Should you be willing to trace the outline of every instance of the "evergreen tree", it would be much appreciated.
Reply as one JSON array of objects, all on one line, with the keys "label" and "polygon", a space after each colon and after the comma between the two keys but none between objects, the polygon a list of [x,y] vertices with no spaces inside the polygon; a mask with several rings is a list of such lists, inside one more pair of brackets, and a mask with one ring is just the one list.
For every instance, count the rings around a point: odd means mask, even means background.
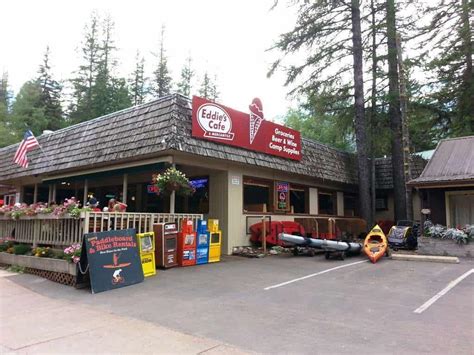
[{"label": "evergreen tree", "polygon": [[18,135],[13,129],[11,125],[11,91],[9,90],[8,77],[8,73],[4,71],[0,80],[0,137],[3,137],[0,141],[0,148],[14,143],[18,141]]},{"label": "evergreen tree", "polygon": [[390,125],[392,136],[392,144],[391,157],[393,174],[394,194],[394,200],[395,220],[403,220],[407,218],[406,202],[406,187],[405,182],[402,134],[402,123],[400,101],[400,90],[398,68],[398,56],[396,42],[396,12],[394,0],[387,0],[387,40],[389,72],[389,113]]},{"label": "evergreen tree", "polygon": [[[319,2],[296,1],[299,7],[297,21],[295,28],[289,32],[281,35],[274,47],[282,52],[284,56],[297,52],[302,52],[306,54],[302,63],[292,64],[288,67],[286,85],[291,84],[296,86],[289,94],[302,94],[308,96],[317,95],[321,88],[334,87],[347,87],[343,83],[347,83],[352,72],[353,83],[354,107],[355,121],[354,122],[357,151],[359,182],[359,198],[361,214],[370,226],[372,219],[371,215],[370,180],[367,147],[367,131],[365,117],[363,79],[362,65],[363,61],[362,32],[361,25],[360,0],[347,1],[341,0],[324,0]],[[281,60],[277,60],[272,66],[269,75],[282,66]],[[336,100],[344,101],[345,97],[339,95]]]},{"label": "evergreen tree", "polygon": [[207,71],[204,74],[202,81],[201,86],[199,90],[199,95],[212,101],[216,101],[219,97],[220,92],[219,94],[218,88],[216,83],[217,79],[216,75],[214,81],[211,78]]},{"label": "evergreen tree", "polygon": [[217,101],[219,98],[220,93],[218,89],[217,82],[217,76],[215,75],[213,80],[211,81],[210,86],[210,99],[213,101]]},{"label": "evergreen tree", "polygon": [[12,129],[22,135],[28,128],[37,136],[42,134],[43,130],[47,129],[48,125],[48,119],[45,114],[45,107],[42,102],[42,94],[41,85],[38,80],[32,80],[27,82],[23,85],[18,93],[12,106],[12,114],[11,123]]},{"label": "evergreen tree", "polygon": [[144,73],[145,60],[143,56],[141,58],[139,51],[137,51],[135,69],[129,82],[130,86],[130,92],[132,104],[136,106],[144,103],[147,92],[146,84],[147,80]]},{"label": "evergreen tree", "polygon": [[109,15],[102,22],[102,37],[100,41],[99,52],[99,58],[97,69],[97,74],[95,79],[95,83],[93,87],[92,105],[95,118],[101,116],[116,110],[113,104],[113,85],[111,72],[117,64],[113,57],[113,53],[116,49],[112,35],[114,24]]},{"label": "evergreen tree", "polygon": [[474,84],[472,58],[474,49],[473,42],[473,21],[474,2],[467,0],[439,0],[426,9],[426,14],[430,19],[429,25],[421,29],[426,36],[421,40],[423,48],[432,48],[431,53],[427,51],[422,54],[431,57],[426,69],[434,71],[435,76],[431,82],[427,96],[431,98],[438,116],[440,123],[447,119],[451,135],[457,136],[474,134]]},{"label": "evergreen tree", "polygon": [[179,83],[177,84],[178,88],[178,92],[185,96],[189,97],[191,94],[192,84],[192,80],[194,76],[194,72],[191,65],[192,60],[190,56],[186,59],[186,60],[185,64],[182,69],[181,74],[181,79]]},{"label": "evergreen tree", "polygon": [[49,60],[50,52],[49,46],[48,46],[43,58],[43,62],[40,66],[38,73],[39,75],[37,79],[39,83],[41,91],[40,103],[43,108],[44,106],[44,112],[45,116],[48,121],[46,129],[51,130],[56,130],[64,127],[64,120],[61,99],[61,94],[62,86],[57,81],[52,78]]},{"label": "evergreen tree", "polygon": [[172,79],[170,75],[167,63],[167,58],[165,54],[164,43],[164,36],[165,28],[166,27],[162,26],[161,34],[160,49],[158,56],[158,64],[156,69],[153,74],[154,74],[153,83],[153,92],[157,97],[161,97],[167,95],[171,92],[172,83]]},{"label": "evergreen tree", "polygon": [[210,99],[211,91],[211,83],[210,78],[207,72],[207,70],[204,74],[200,89],[199,90],[199,94],[200,96],[205,98]]},{"label": "evergreen tree", "polygon": [[93,105],[94,88],[98,74],[98,70],[100,62],[99,24],[99,19],[97,13],[92,13],[89,25],[85,26],[85,38],[81,49],[83,62],[80,66],[76,78],[72,79],[72,82],[74,90],[72,96],[72,103],[69,109],[70,113],[69,115],[72,123],[76,123],[88,120],[95,117]]},{"label": "evergreen tree", "polygon": [[84,63],[80,66],[77,78],[72,80],[74,87],[73,100],[73,104],[70,109],[70,117],[73,123],[81,122],[123,109],[131,105],[128,88],[125,79],[116,77],[114,75],[117,64],[114,54],[116,49],[113,37],[114,22],[108,15],[101,23],[97,15],[93,12],[90,25],[86,26],[86,34],[82,50]]}]

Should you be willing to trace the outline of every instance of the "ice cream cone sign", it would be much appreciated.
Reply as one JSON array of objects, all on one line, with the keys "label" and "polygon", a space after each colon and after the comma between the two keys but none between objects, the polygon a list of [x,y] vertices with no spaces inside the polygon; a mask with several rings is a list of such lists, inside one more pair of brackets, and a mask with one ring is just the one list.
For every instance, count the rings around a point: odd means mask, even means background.
[{"label": "ice cream cone sign", "polygon": [[252,144],[264,119],[263,109],[261,101],[259,98],[254,98],[252,101],[251,105],[249,106],[250,112],[250,130],[249,128],[250,136],[250,144]]}]

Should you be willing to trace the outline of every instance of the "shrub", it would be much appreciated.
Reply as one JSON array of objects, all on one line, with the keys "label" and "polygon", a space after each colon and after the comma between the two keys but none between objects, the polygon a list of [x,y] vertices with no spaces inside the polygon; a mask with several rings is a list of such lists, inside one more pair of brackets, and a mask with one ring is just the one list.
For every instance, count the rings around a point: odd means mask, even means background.
[{"label": "shrub", "polygon": [[32,248],[28,245],[24,244],[18,244],[13,246],[13,254],[18,255],[23,255],[30,251],[31,249]]},{"label": "shrub", "polygon": [[53,257],[54,254],[51,248],[49,247],[36,247],[33,252],[34,256],[47,258],[49,257]]}]

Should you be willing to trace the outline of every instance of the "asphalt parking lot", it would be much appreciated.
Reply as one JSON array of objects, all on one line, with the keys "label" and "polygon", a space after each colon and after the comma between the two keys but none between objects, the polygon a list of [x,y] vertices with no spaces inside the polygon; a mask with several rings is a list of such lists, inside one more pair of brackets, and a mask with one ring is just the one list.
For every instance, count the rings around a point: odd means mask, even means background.
[{"label": "asphalt parking lot", "polygon": [[[285,254],[261,259],[250,259],[239,257],[227,257],[220,263],[159,271],[156,277],[147,278],[142,284],[92,295],[87,289],[78,290],[30,275],[21,274],[8,277],[14,282],[47,297],[75,302],[88,307],[117,315],[146,321],[191,335],[218,340],[250,352],[277,353],[327,353],[384,354],[391,353],[472,354],[474,350],[474,274],[465,274],[474,268],[473,260],[463,259],[460,264],[447,264],[424,262],[395,261],[385,258],[374,265],[362,257],[352,257],[345,260],[325,260],[324,256],[300,257]],[[465,278],[432,303],[425,303],[463,274]],[[420,313],[415,313],[423,304],[426,308]]]}]

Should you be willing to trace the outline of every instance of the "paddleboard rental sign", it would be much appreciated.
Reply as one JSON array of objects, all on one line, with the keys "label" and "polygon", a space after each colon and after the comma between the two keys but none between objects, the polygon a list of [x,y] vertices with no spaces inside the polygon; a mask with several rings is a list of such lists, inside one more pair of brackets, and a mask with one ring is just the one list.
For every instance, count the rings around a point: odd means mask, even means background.
[{"label": "paddleboard rental sign", "polygon": [[78,265],[78,275],[82,276],[88,271],[92,293],[97,293],[138,283],[143,281],[144,279],[138,248],[135,229],[127,229],[125,230],[114,230],[105,232],[89,233],[84,235],[82,248],[81,259]]},{"label": "paddleboard rental sign", "polygon": [[261,100],[258,98],[254,98],[249,106],[249,112],[245,113],[211,101],[204,98],[194,96],[192,103],[192,136],[201,139],[212,141],[221,144],[230,145],[298,161],[302,160],[301,145],[301,139],[300,132],[292,129],[272,122],[265,119]]}]

